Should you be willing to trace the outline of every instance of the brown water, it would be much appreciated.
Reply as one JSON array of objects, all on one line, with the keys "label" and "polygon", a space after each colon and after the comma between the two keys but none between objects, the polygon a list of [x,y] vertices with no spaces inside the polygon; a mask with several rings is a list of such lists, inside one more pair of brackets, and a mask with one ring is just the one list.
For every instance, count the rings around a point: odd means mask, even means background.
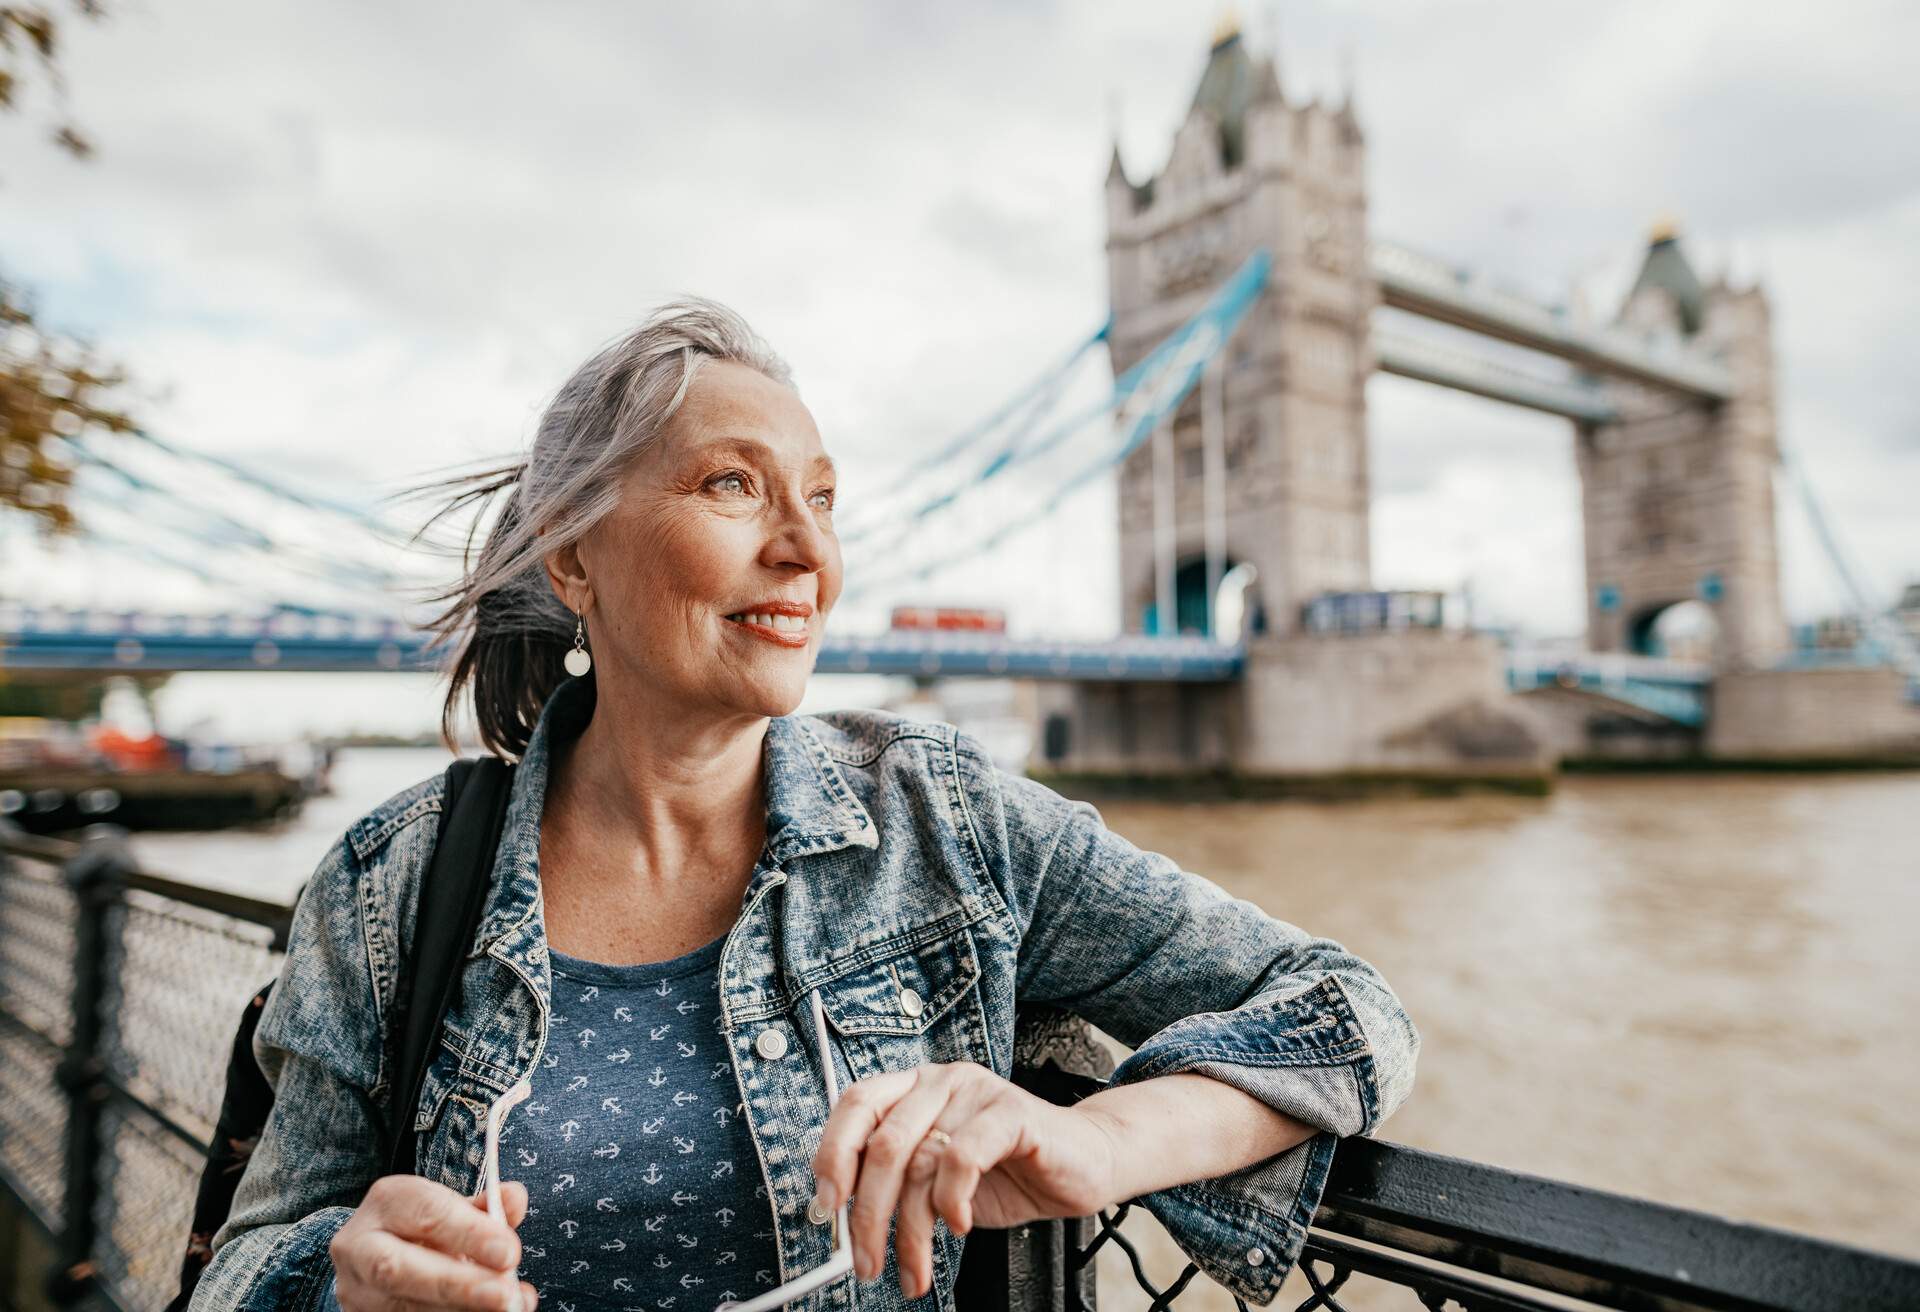
[{"label": "brown water", "polygon": [[[1920,776],[1912,775],[1566,780],[1554,796],[1342,803],[1102,804],[1108,825],[1285,919],[1338,941],[1378,966],[1405,1002],[1424,1038],[1416,1091],[1379,1134],[1382,1139],[1920,1258],[1920,864]],[[445,764],[438,752],[343,752],[335,776],[340,791],[279,831],[141,837],[135,847],[154,867],[265,896],[289,896],[345,825],[377,801]],[[1102,1306],[1136,1307],[1116,1255],[1102,1256]],[[1178,1271],[1177,1254],[1154,1244],[1162,1283]],[[1409,1298],[1359,1296],[1349,1307],[1406,1306]],[[1293,1306],[1308,1292],[1297,1273],[1276,1306]],[[1228,1301],[1190,1295],[1180,1308],[1231,1307]]]},{"label": "brown water", "polygon": [[[1102,805],[1108,825],[1287,920],[1340,941],[1383,971],[1423,1033],[1416,1091],[1378,1138],[1920,1258],[1920,803],[1920,775],[1566,780],[1553,797],[1383,801],[1353,804]],[[1101,1267],[1103,1306],[1133,1307],[1113,1265]],[[1279,1303],[1290,1307],[1309,1292],[1297,1273]],[[1408,1307],[1405,1294],[1376,1305]]]}]

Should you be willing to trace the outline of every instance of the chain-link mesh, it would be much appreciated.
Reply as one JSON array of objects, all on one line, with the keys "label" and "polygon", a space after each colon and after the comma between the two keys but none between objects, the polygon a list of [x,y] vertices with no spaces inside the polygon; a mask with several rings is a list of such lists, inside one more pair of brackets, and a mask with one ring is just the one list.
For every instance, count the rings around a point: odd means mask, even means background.
[{"label": "chain-link mesh", "polygon": [[179,1288],[180,1266],[204,1159],[202,1151],[166,1129],[139,1108],[118,1099],[106,1107],[101,1126],[101,1157],[94,1213],[96,1232],[94,1260],[120,1306],[130,1312],[160,1312]]},{"label": "chain-link mesh", "polygon": [[76,899],[55,871],[0,854],[0,1010],[62,1047],[72,1041],[75,945]]},{"label": "chain-link mesh", "polygon": [[111,1073],[128,1091],[205,1142],[210,1141],[219,1110],[233,1035],[247,997],[277,973],[280,957],[270,949],[270,930],[133,889],[109,914],[107,981],[101,1051]]},{"label": "chain-link mesh", "polygon": [[55,1078],[60,1052],[39,1035],[12,1023],[0,1022],[0,1168],[37,1214],[50,1221],[62,1215],[65,1199],[65,1146],[68,1122],[67,1104]]}]

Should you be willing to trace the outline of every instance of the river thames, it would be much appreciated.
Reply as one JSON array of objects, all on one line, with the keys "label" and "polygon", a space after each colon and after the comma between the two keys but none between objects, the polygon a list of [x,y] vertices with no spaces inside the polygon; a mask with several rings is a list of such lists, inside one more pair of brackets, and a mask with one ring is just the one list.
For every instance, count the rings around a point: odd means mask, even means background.
[{"label": "river thames", "polygon": [[[1423,1035],[1416,1091],[1378,1136],[1395,1142],[1920,1258],[1920,1120],[1913,1091],[1920,1086],[1920,774],[1871,775],[1565,778],[1551,796],[1345,802],[1100,803],[1108,825],[1283,919],[1337,940],[1378,967],[1400,995]],[[344,826],[382,799],[445,765],[439,751],[364,749],[339,754],[334,796],[314,799],[299,819],[270,831],[138,836],[135,851],[155,870],[266,897],[290,898]],[[1112,1249],[1100,1258],[1103,1308],[1143,1306]],[[1349,1308],[1412,1306],[1406,1292],[1356,1291],[1358,1280],[1340,1295]],[[1154,1249],[1162,1284],[1179,1269],[1147,1224],[1127,1226]],[[1274,1306],[1294,1306],[1309,1290],[1297,1271]],[[1179,1308],[1232,1307],[1195,1289]]]}]

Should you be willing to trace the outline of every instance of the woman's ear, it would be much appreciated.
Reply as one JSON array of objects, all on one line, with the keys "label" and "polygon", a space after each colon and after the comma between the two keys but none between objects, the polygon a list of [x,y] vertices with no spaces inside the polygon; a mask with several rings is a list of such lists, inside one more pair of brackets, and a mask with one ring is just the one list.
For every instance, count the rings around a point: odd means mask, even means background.
[{"label": "woman's ear", "polygon": [[[550,585],[556,596],[568,610],[584,616],[592,610],[593,592],[576,541],[543,555],[543,563]],[[538,533],[543,536],[546,531],[543,527]]]}]

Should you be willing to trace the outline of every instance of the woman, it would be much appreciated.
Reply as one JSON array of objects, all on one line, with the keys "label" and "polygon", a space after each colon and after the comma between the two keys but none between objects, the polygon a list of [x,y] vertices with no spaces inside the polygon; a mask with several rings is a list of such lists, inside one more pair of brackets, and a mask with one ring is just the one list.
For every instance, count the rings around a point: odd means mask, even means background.
[{"label": "woman", "polygon": [[[1419,1037],[1385,980],[1368,964],[1106,830],[1094,808],[995,767],[969,734],[876,711],[794,715],[844,579],[833,526],[834,467],[782,361],[722,305],[673,302],[579,368],[546,411],[526,461],[466,482],[451,507],[511,487],[511,495],[436,626],[463,639],[446,710],[469,688],[487,747],[518,762],[488,901],[418,1105],[419,1175],[379,1178],[394,1054],[385,1029],[442,798],[439,775],[393,797],[348,828],[299,899],[283,977],[260,1020],[255,1050],[278,1095],[193,1308],[593,1308],[703,1309],[763,1293],[828,1261],[845,1205],[855,1267],[791,1306],[947,1309],[967,1231],[1090,1212],[1138,1196],[1210,1277],[1265,1305],[1297,1257],[1339,1134],[1372,1134],[1410,1092]],[[1076,1012],[1135,1050],[1105,1088],[1070,1109],[1043,1102],[1009,1083],[1016,1005]],[[488,1216],[481,1179],[486,1112],[523,1078],[532,1090],[499,1141],[505,1217]]]}]

